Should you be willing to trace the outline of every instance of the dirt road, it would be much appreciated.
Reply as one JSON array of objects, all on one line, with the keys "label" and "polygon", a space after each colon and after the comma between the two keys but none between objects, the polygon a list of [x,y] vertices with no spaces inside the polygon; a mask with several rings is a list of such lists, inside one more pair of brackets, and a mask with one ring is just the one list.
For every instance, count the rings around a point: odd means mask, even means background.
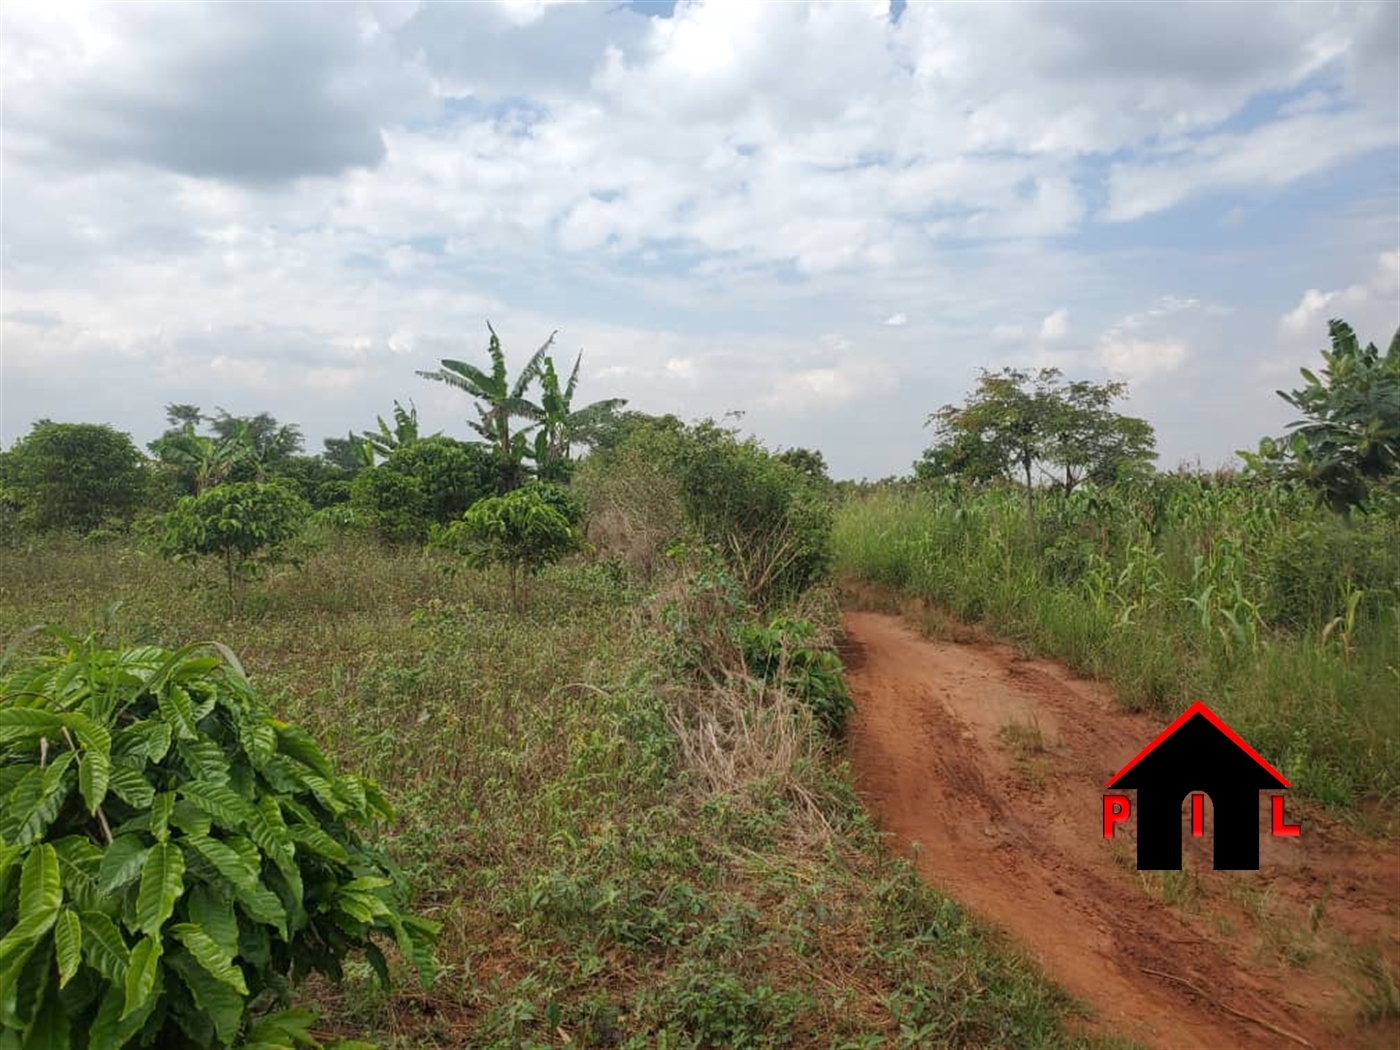
[{"label": "dirt road", "polygon": [[1165,726],[1165,720],[1122,712],[1107,689],[1048,661],[1023,658],[1007,646],[930,639],[894,615],[850,611],[845,617],[847,678],[858,709],[851,728],[850,757],[865,804],[903,852],[913,851],[925,878],[1012,935],[1049,975],[1091,1007],[1090,1028],[1130,1036],[1152,1047],[1400,1047],[1400,1022],[1362,1020],[1368,1000],[1384,1001],[1384,960],[1400,975],[1400,849],[1310,815],[1299,838],[1262,837],[1260,872],[1213,872],[1209,839],[1187,837],[1186,874],[1136,872],[1131,824],[1110,843],[1101,836],[1102,784]]}]

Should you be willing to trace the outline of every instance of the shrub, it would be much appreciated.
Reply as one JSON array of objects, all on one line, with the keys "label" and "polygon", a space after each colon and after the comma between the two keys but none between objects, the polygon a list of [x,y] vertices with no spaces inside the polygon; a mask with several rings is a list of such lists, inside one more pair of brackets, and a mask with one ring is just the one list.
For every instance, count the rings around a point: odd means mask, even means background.
[{"label": "shrub", "polygon": [[0,481],[8,488],[27,526],[41,530],[68,529],[88,531],[111,519],[129,520],[143,497],[145,485],[140,453],[127,435],[104,425],[41,422],[0,458]]},{"label": "shrub", "polygon": [[848,716],[853,706],[842,677],[843,667],[839,657],[833,652],[815,645],[816,627],[810,620],[779,616],[766,624],[746,623],[741,634],[745,663],[752,673],[783,689],[810,709],[818,722],[835,736],[844,732]]},{"label": "shrub", "polygon": [[425,982],[432,978],[435,925],[404,913],[401,876],[385,857],[362,839],[359,829],[393,813],[373,781],[336,773],[309,735],[272,717],[227,649],[103,649],[56,632],[67,652],[23,667],[0,682],[0,1011],[0,1045],[118,1047],[130,1045],[221,1047],[242,1043],[272,1045],[312,1044],[305,1011],[269,1012],[285,1001],[293,981],[315,971],[339,980],[346,955],[361,949],[384,983],[389,969],[376,939],[391,939]]},{"label": "shrub", "polygon": [[421,542],[428,532],[428,498],[417,478],[397,473],[380,466],[363,469],[351,484],[351,507],[357,518],[386,543]]},{"label": "shrub", "polygon": [[359,472],[351,486],[351,501],[369,526],[383,539],[392,542],[424,542],[434,525],[446,525],[456,520],[475,502],[496,492],[498,467],[489,449],[443,437],[431,437],[397,448],[383,464]]},{"label": "shrub", "polygon": [[501,496],[482,499],[437,538],[436,544],[464,555],[478,568],[501,564],[508,568],[512,608],[520,609],[519,577],[522,571],[531,575],[581,546],[579,533],[552,503],[543,485],[530,485]]},{"label": "shrub", "polygon": [[162,552],[178,560],[189,560],[202,555],[217,555],[224,564],[229,596],[233,597],[235,580],[255,578],[265,564],[279,557],[286,543],[296,536],[311,511],[299,495],[279,483],[238,482],[217,486],[199,496],[182,497],[175,510],[163,518]]},{"label": "shrub", "polygon": [[665,562],[665,551],[685,533],[684,511],[675,466],[679,446],[678,425],[649,422],[628,428],[625,438],[585,457],[576,473],[572,491],[577,493],[586,511],[589,539],[598,549],[619,558],[632,572],[648,581]]}]

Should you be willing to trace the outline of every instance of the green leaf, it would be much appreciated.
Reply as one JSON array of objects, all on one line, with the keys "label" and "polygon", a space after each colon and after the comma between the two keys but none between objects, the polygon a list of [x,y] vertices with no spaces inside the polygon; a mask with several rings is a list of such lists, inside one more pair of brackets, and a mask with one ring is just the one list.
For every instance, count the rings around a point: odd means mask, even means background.
[{"label": "green leaf", "polygon": [[45,735],[58,736],[63,726],[62,716],[49,711],[8,705],[0,710],[0,741],[12,741]]},{"label": "green leaf", "polygon": [[270,721],[265,717],[251,715],[239,721],[239,741],[254,768],[261,768],[276,751],[277,743],[276,733]]},{"label": "green leaf", "polygon": [[[231,987],[214,979],[188,952],[177,950],[166,956],[166,964],[177,973],[189,989],[198,1007],[211,1021],[219,1038],[224,1045],[231,1045],[237,1037],[245,1011],[245,998]],[[251,1044],[245,1041],[239,1045],[244,1050]]]},{"label": "green leaf", "polygon": [[63,890],[58,854],[52,845],[44,843],[34,848],[24,862],[20,875],[18,909],[19,921],[7,937],[36,940],[48,931],[56,920],[63,901]]},{"label": "green leaf", "polygon": [[273,796],[264,794],[255,807],[250,808],[246,824],[249,836],[261,850],[283,869],[293,861],[294,845],[277,801]]},{"label": "green leaf", "polygon": [[171,728],[178,739],[189,739],[197,736],[193,704],[187,691],[179,685],[171,684],[159,691],[157,698],[158,707],[163,718]]},{"label": "green leaf", "polygon": [[207,737],[201,737],[195,740],[181,741],[176,745],[178,751],[195,780],[218,785],[228,784],[230,773],[227,757],[217,742]]},{"label": "green leaf", "polygon": [[59,973],[59,988],[64,988],[76,973],[81,963],[82,924],[79,916],[70,908],[65,908],[60,913],[54,927],[54,937]]},{"label": "green leaf", "polygon": [[118,763],[111,769],[109,785],[111,792],[128,805],[138,809],[143,809],[151,805],[155,790],[139,770],[123,763]]},{"label": "green leaf", "polygon": [[278,751],[302,763],[323,778],[330,780],[335,776],[329,762],[311,736],[302,729],[279,723],[276,727]]},{"label": "green leaf", "polygon": [[[153,847],[141,877],[140,888],[136,899],[137,929],[149,935],[155,935],[173,912],[176,902],[183,891],[184,858],[176,844],[164,842]],[[131,1005],[128,1000],[128,1011]]]},{"label": "green leaf", "polygon": [[218,824],[232,831],[238,831],[250,815],[250,806],[229,787],[223,785],[188,782],[179,788],[181,796],[193,802]]},{"label": "green leaf", "polygon": [[215,885],[200,883],[191,888],[188,898],[189,918],[210,936],[225,954],[230,957],[238,955],[239,929],[231,897]]},{"label": "green leaf", "polygon": [[113,985],[107,991],[89,1030],[88,1046],[92,1048],[123,1048],[141,1029],[157,1004],[155,994],[149,995],[143,1005],[130,1015],[123,1015],[125,997],[123,986]]},{"label": "green leaf", "polygon": [[248,989],[242,972],[232,960],[208,934],[197,925],[190,923],[181,923],[170,926],[170,933],[183,944],[190,953],[211,976],[246,996]]},{"label": "green leaf", "polygon": [[103,892],[110,893],[137,879],[141,874],[150,851],[136,834],[119,835],[108,847],[102,859],[97,877]]},{"label": "green leaf", "polygon": [[79,788],[90,814],[94,814],[106,795],[112,764],[111,754],[112,746],[111,735],[105,727],[80,713],[69,713],[64,718],[65,723],[77,738],[83,749],[79,762]]},{"label": "green leaf", "polygon": [[169,837],[169,822],[176,802],[174,792],[163,792],[154,797],[150,806],[149,821],[149,830],[158,842],[166,842]]},{"label": "green leaf", "polygon": [[160,960],[163,950],[162,942],[154,936],[145,936],[132,950],[125,985],[125,999],[123,1008],[118,1020],[124,1020],[153,1000],[156,981],[160,968]]},{"label": "green leaf", "polygon": [[80,916],[83,932],[81,940],[82,951],[90,966],[110,982],[119,986],[124,986],[130,960],[130,951],[113,921],[105,913],[84,911]]},{"label": "green leaf", "polygon": [[247,916],[258,922],[275,927],[285,941],[288,935],[286,910],[277,896],[258,880],[252,887],[237,887],[235,891],[237,902]]},{"label": "green leaf", "polygon": [[66,751],[45,768],[36,767],[19,782],[5,801],[4,809],[0,813],[0,837],[7,838],[21,846],[27,846],[42,837],[48,826],[61,810],[71,789],[71,782],[64,777],[74,757],[74,752]]},{"label": "green leaf", "polygon": [[344,847],[319,827],[310,824],[301,823],[288,826],[289,836],[298,846],[308,851],[342,864],[348,864],[350,858]]},{"label": "green leaf", "polygon": [[252,889],[258,882],[260,873],[256,867],[252,867],[236,852],[224,843],[211,838],[205,834],[189,832],[180,841],[180,846],[192,849],[233,885],[242,889]]}]

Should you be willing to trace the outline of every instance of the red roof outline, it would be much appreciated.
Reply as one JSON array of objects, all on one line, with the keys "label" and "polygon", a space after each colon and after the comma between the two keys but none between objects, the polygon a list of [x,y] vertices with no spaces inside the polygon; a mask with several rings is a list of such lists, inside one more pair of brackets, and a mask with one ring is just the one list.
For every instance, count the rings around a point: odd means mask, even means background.
[{"label": "red roof outline", "polygon": [[1147,745],[1142,751],[1122,768],[1105,786],[1110,788],[1195,715],[1200,713],[1216,728],[1225,734],[1227,738],[1286,787],[1291,787],[1290,782],[1251,747],[1201,701],[1197,701]]}]

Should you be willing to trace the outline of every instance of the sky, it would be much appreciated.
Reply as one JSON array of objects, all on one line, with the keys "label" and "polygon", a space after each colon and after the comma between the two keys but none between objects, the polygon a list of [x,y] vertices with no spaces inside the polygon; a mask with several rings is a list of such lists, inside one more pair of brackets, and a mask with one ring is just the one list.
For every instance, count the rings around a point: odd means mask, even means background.
[{"label": "sky", "polygon": [[11,1],[0,15],[3,151],[0,282],[0,446],[8,447],[38,419],[112,423],[144,444],[164,428],[163,405],[174,400],[300,423],[311,450],[412,398],[426,430],[468,437],[466,395],[414,376],[446,357],[484,363],[489,318],[517,366],[556,329],[557,360],[583,353],[579,400],[625,397],[640,411],[733,418],[772,447],[820,448],[837,477],[903,475],[931,439],[927,415],[971,390],[979,368],[1057,366],[1072,378],[1127,380],[1130,411],[1156,426],[1162,465],[1221,465],[1291,419],[1275,392],[1320,358],[1330,316],[1347,318],[1365,340],[1387,343],[1400,318],[1400,3],[1014,3],[405,3],[29,4]]}]

